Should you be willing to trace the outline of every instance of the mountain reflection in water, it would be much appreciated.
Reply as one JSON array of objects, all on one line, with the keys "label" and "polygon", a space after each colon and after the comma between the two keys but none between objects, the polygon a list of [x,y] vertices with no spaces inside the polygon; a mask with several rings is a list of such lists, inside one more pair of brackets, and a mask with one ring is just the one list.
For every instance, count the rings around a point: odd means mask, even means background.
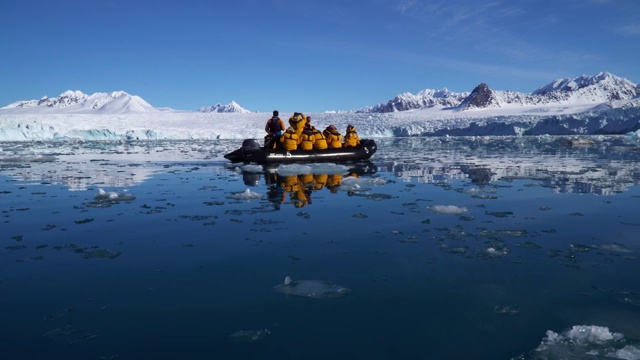
[{"label": "mountain reflection in water", "polygon": [[[349,176],[349,172],[370,175],[377,171],[392,173],[401,180],[444,185],[456,180],[468,179],[480,186],[494,182],[521,179],[535,180],[559,193],[589,193],[605,195],[623,191],[640,182],[640,147],[632,139],[624,136],[596,136],[581,138],[539,136],[541,137],[486,137],[390,138],[378,140],[380,151],[370,162],[360,163],[356,169],[336,168],[337,175]],[[222,155],[237,146],[237,141],[222,140],[212,142],[152,141],[76,143],[0,143],[0,174],[21,181],[35,183],[45,182],[67,186],[71,190],[83,190],[97,184],[105,188],[125,188],[141,184],[156,174],[173,171],[173,167],[188,165],[218,168],[222,166],[234,168],[238,166],[223,159]],[[282,181],[287,165],[265,167],[254,165],[257,169],[243,172],[248,185],[255,183],[255,173],[264,172],[265,182],[269,185]],[[312,182],[335,189],[334,184],[322,185],[324,180],[321,174],[315,174],[314,179],[288,179],[284,186],[301,196],[297,188],[313,191]],[[327,181],[336,181],[337,176],[328,176]],[[294,175],[305,175],[303,170]],[[281,180],[268,179],[275,176]]]},{"label": "mountain reflection in water", "polygon": [[380,172],[393,172],[396,177],[407,180],[444,185],[456,180],[469,179],[477,185],[486,185],[492,182],[525,179],[535,180],[559,193],[587,193],[606,195],[624,191],[640,182],[640,167],[638,162],[640,151],[638,144],[623,136],[591,137],[589,141],[577,141],[571,138],[557,137],[487,137],[470,139],[464,138],[422,138],[396,139],[380,142],[383,149],[381,156],[376,157],[376,163]]}]

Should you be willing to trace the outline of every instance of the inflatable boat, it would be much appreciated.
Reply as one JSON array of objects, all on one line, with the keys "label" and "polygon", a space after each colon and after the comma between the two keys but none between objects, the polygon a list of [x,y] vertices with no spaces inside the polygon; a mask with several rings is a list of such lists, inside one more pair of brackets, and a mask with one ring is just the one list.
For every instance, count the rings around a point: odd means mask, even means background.
[{"label": "inflatable boat", "polygon": [[255,139],[245,139],[242,144],[242,147],[223,156],[233,162],[251,162],[260,164],[275,163],[316,162],[332,162],[349,161],[366,160],[372,157],[377,150],[377,146],[374,140],[370,139],[361,139],[358,147],[317,150],[295,150],[289,151],[281,149],[266,149]]}]

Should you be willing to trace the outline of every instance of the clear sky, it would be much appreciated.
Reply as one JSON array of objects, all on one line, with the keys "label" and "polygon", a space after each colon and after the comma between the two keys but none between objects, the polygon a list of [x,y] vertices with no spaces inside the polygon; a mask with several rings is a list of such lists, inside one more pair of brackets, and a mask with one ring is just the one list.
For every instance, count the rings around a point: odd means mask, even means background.
[{"label": "clear sky", "polygon": [[249,0],[4,0],[0,4],[0,107],[19,100],[38,99],[45,95],[53,97],[67,90],[79,90],[88,94],[121,90],[141,97],[154,106],[185,110],[234,101],[250,111],[268,112],[272,110],[312,112],[355,109],[387,101],[399,93],[444,88],[457,92],[470,91],[479,83],[486,82],[492,89],[530,92],[558,78],[591,75],[607,71],[636,83],[640,83],[640,0],[628,0]]}]

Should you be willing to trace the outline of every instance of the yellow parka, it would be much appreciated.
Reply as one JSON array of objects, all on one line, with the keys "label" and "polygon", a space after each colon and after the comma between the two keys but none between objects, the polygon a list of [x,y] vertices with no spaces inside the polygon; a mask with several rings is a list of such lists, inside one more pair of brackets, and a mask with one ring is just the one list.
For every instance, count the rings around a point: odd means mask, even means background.
[{"label": "yellow parka", "polygon": [[360,141],[358,135],[357,135],[355,127],[354,127],[350,125],[347,128],[347,133],[345,134],[343,147],[357,147],[360,143]]},{"label": "yellow parka", "polygon": [[323,188],[327,183],[328,179],[328,174],[314,174],[314,185],[313,190],[319,190]]},{"label": "yellow parka", "polygon": [[341,184],[342,180],[342,174],[330,174],[327,179],[326,186],[330,191],[332,193],[337,193],[338,189]]},{"label": "yellow parka", "polygon": [[289,119],[289,123],[290,125],[294,130],[299,137],[303,131],[305,126],[307,122],[306,116],[304,114],[300,113],[294,113]]},{"label": "yellow parka", "polygon": [[315,181],[314,176],[311,172],[306,174],[300,174],[298,177],[299,181],[304,188],[311,188],[315,185]]},{"label": "yellow parka", "polygon": [[292,193],[294,192],[301,191],[302,189],[302,184],[301,184],[297,175],[291,175],[289,176],[285,176],[280,179],[280,187],[284,190],[282,191]]},{"label": "yellow parka", "polygon": [[342,135],[334,128],[329,127],[323,131],[328,147],[329,148],[341,148],[342,146]]},{"label": "yellow parka", "polygon": [[290,127],[289,127],[280,138],[281,143],[283,149],[288,151],[295,150],[297,149],[299,141],[299,138],[295,131]]},{"label": "yellow parka", "polygon": [[306,206],[306,205],[311,203],[311,191],[309,190],[300,190],[292,193],[290,199],[291,203],[297,208],[301,208]]},{"label": "yellow parka", "polygon": [[299,138],[299,149],[304,150],[312,150],[314,145],[314,136],[311,128],[306,127],[302,133]]},{"label": "yellow parka", "polygon": [[328,144],[323,133],[314,127],[312,127],[312,133],[314,138],[313,147],[314,149],[323,150],[328,148]]}]

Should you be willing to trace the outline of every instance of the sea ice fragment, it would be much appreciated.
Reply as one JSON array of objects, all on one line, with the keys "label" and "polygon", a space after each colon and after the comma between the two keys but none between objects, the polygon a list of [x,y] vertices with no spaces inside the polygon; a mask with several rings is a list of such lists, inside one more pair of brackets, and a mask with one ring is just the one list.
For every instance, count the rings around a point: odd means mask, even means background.
[{"label": "sea ice fragment", "polygon": [[343,286],[335,284],[329,281],[317,280],[292,280],[290,276],[286,276],[283,283],[273,287],[277,291],[289,295],[305,297],[317,299],[333,299],[343,297],[349,294],[351,290]]}]

